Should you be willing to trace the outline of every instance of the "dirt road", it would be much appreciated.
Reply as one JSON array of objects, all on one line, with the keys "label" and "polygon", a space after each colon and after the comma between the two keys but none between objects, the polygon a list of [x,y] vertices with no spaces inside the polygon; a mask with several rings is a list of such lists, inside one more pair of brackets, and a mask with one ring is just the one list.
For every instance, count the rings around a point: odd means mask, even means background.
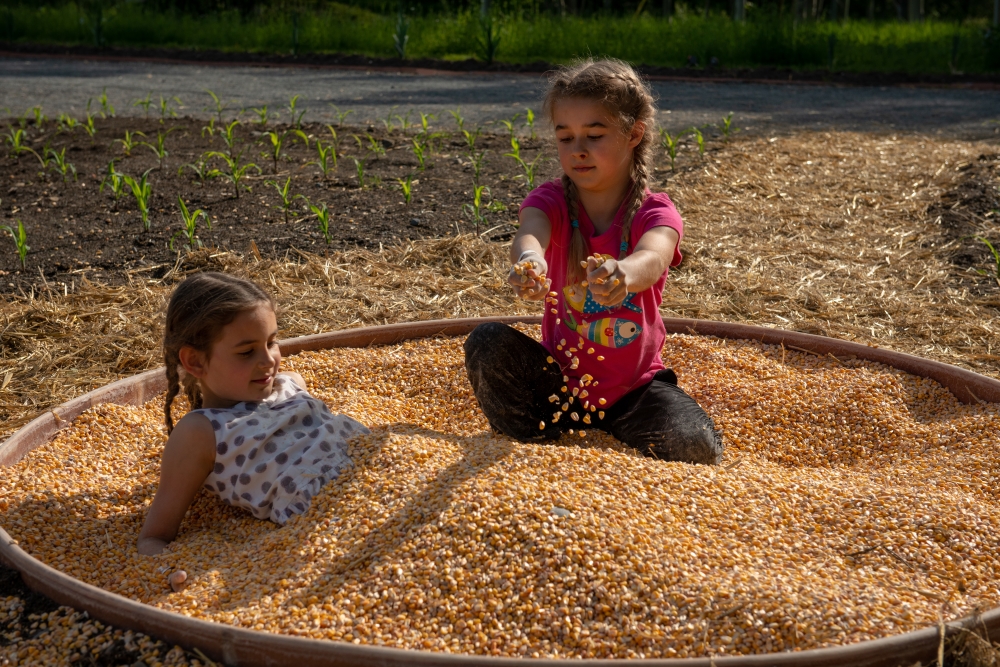
[{"label": "dirt road", "polygon": [[[529,106],[538,111],[545,79],[535,75],[507,74],[447,74],[419,75],[382,71],[106,61],[35,57],[31,58],[0,58],[0,113],[18,115],[39,104],[50,118],[63,111],[83,115],[88,98],[97,98],[104,87],[118,114],[141,115],[143,111],[131,103],[151,92],[153,99],[177,97],[182,101],[178,113],[206,117],[211,100],[205,89],[212,89],[235,109],[266,106],[273,110],[283,110],[291,96],[300,93],[299,107],[307,109],[305,120],[333,120],[332,105],[356,111],[349,121],[368,120],[374,123],[391,112],[403,114],[409,109],[438,113],[438,125],[453,124],[447,110],[459,107],[470,122],[479,123],[511,116]],[[1000,90],[887,87],[845,87],[793,84],[711,83],[653,81],[661,110],[660,122],[671,131],[716,121],[733,110],[737,125],[753,131],[776,133],[807,128],[891,132],[927,132],[972,139],[994,135],[1000,127]]]}]

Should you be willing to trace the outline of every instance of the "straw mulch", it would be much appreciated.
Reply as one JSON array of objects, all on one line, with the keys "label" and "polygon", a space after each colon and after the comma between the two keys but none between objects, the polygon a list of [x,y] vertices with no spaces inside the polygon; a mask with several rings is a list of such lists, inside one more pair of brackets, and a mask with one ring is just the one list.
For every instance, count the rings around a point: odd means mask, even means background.
[{"label": "straw mulch", "polygon": [[[1000,294],[996,281],[951,264],[947,249],[955,243],[926,211],[963,177],[959,168],[996,147],[916,136],[887,137],[850,133],[802,133],[778,138],[743,136],[708,152],[702,162],[694,153],[673,173],[664,162],[657,172],[686,220],[685,262],[672,272],[664,297],[664,315],[748,322],[868,342],[940,360],[1000,378],[999,358],[993,351]],[[42,412],[96,387],[162,364],[157,350],[163,306],[171,288],[189,272],[211,268],[249,276],[273,290],[281,304],[283,333],[287,337],[356,326],[423,319],[538,312],[538,306],[515,301],[505,283],[508,247],[465,236],[419,241],[378,251],[350,250],[323,257],[295,252],[278,261],[260,258],[253,248],[244,255],[203,250],[179,257],[175,268],[161,280],[147,280],[138,272],[130,285],[113,288],[85,282],[68,295],[54,291],[13,297],[3,308],[0,330],[0,439]]]}]

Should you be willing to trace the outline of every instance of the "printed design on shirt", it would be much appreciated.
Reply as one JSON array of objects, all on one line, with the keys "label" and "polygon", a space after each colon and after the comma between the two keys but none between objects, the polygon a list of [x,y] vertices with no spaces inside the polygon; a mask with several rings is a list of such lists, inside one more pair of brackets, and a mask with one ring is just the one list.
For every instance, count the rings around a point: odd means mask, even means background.
[{"label": "printed design on shirt", "polygon": [[622,318],[604,318],[590,322],[584,322],[578,323],[573,316],[572,311],[566,313],[566,322],[569,327],[590,341],[606,347],[615,348],[623,348],[637,339],[642,332],[642,328],[638,323]]},{"label": "printed design on shirt", "polygon": [[642,308],[633,303],[636,293],[628,293],[625,298],[620,304],[613,306],[603,306],[594,300],[589,288],[585,288],[581,284],[566,285],[563,290],[567,305],[576,312],[588,315],[606,313],[623,307],[638,314],[642,313]]}]

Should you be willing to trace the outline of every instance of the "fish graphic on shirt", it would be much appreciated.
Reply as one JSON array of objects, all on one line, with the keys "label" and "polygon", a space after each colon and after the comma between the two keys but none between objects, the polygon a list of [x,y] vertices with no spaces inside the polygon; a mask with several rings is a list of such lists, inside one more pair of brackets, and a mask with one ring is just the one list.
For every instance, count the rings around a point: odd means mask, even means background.
[{"label": "fish graphic on shirt", "polygon": [[638,338],[642,331],[642,327],[638,323],[622,318],[604,318],[590,322],[577,323],[571,312],[567,314],[566,324],[579,334],[590,341],[606,347],[615,348],[623,348]]},{"label": "fish graphic on shirt", "polygon": [[568,306],[577,312],[589,315],[608,312],[623,307],[641,315],[643,309],[632,303],[637,293],[628,293],[622,303],[612,306],[603,306],[594,300],[589,289],[577,284],[564,286],[563,291]]}]

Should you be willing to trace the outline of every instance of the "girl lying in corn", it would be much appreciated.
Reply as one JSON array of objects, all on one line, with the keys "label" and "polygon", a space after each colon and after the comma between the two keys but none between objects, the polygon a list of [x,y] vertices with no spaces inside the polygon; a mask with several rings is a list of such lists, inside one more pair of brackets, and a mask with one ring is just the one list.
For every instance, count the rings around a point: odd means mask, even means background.
[{"label": "girl lying in corn", "polygon": [[524,442],[554,439],[567,430],[593,428],[604,430],[647,455],[667,460],[714,464],[719,462],[724,447],[709,415],[677,385],[676,375],[661,362],[666,333],[658,311],[669,267],[679,264],[683,223],[667,194],[650,192],[655,110],[650,90],[629,65],[615,60],[587,61],[555,72],[544,104],[555,129],[558,155],[564,172],[561,180],[543,184],[528,195],[520,210],[520,228],[512,243],[509,280],[518,297],[545,302],[541,344],[504,324],[484,324],[474,330],[465,343],[467,373],[479,404],[494,429]]},{"label": "girl lying in corn", "polygon": [[[199,273],[188,278],[174,291],[168,306],[163,347],[169,386],[165,401],[165,417],[169,436],[163,451],[159,486],[138,539],[140,554],[156,555],[175,537],[182,520],[199,489],[204,488],[228,504],[244,508],[256,517],[284,524],[290,516],[304,512],[321,487],[351,465],[345,440],[369,430],[349,416],[332,414],[323,402],[309,395],[299,373],[279,373],[281,356],[277,341],[275,305],[271,296],[253,283],[220,273]],[[182,385],[193,409],[174,425],[170,408]],[[181,380],[178,366],[186,372]]]}]

